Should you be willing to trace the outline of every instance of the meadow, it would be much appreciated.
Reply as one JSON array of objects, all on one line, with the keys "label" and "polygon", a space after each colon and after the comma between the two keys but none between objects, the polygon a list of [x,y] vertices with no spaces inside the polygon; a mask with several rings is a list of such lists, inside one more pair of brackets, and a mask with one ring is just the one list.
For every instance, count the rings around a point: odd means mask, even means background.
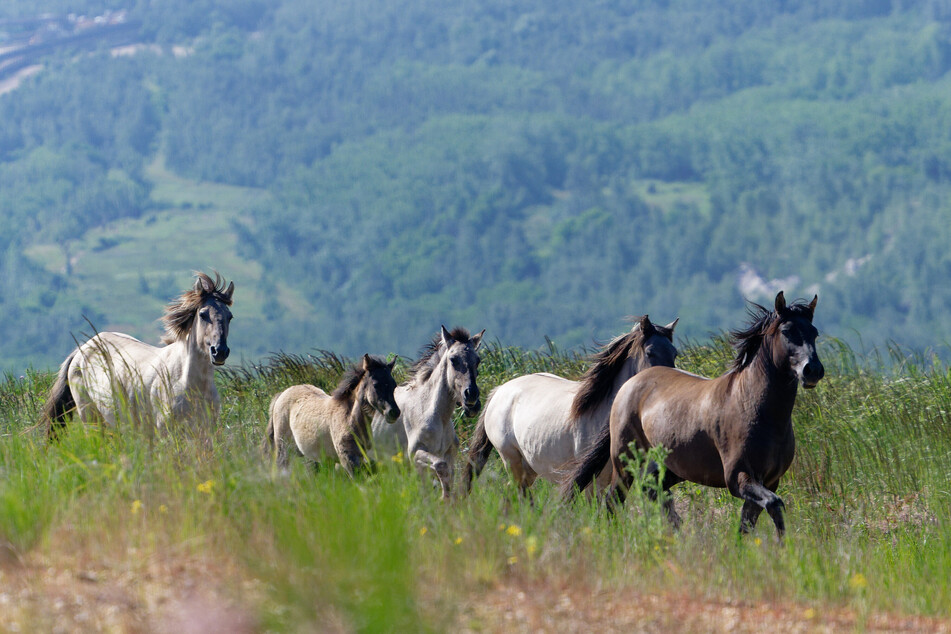
[{"label": "meadow", "polygon": [[[293,461],[289,474],[275,473],[259,451],[270,396],[299,381],[332,388],[348,361],[330,353],[277,356],[262,364],[232,367],[218,374],[223,416],[209,439],[155,436],[134,428],[103,429],[76,424],[51,447],[33,425],[53,376],[43,372],[5,378],[0,392],[0,630],[187,631],[196,624],[232,631],[583,631],[621,628],[641,631],[864,630],[949,630],[951,617],[951,374],[940,362],[894,350],[858,354],[836,340],[825,340],[819,349],[828,374],[815,390],[800,392],[794,414],[798,456],[778,491],[787,504],[787,538],[779,545],[767,520],[745,539],[737,536],[740,503],[725,492],[684,484],[674,489],[684,526],[672,533],[657,507],[634,496],[623,512],[611,518],[589,499],[563,505],[547,483],[536,483],[534,505],[520,498],[495,457],[467,497],[441,503],[436,490],[420,481],[401,455],[381,457],[376,473],[351,481],[342,471]],[[528,372],[548,371],[578,378],[586,366],[582,351],[527,351],[495,343],[484,346],[479,381],[484,394],[503,381]],[[677,366],[709,376],[723,372],[732,354],[725,338],[682,346]],[[457,424],[464,448],[475,420],[459,418]]]}]

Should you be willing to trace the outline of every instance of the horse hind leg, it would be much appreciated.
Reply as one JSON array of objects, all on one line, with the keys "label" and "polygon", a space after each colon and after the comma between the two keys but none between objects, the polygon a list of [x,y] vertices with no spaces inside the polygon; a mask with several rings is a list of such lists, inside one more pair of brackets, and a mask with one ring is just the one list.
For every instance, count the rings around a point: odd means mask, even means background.
[{"label": "horse hind leg", "polygon": [[536,473],[526,461],[520,451],[510,447],[507,447],[499,452],[518,489],[520,495],[532,501],[530,489],[537,477]]}]

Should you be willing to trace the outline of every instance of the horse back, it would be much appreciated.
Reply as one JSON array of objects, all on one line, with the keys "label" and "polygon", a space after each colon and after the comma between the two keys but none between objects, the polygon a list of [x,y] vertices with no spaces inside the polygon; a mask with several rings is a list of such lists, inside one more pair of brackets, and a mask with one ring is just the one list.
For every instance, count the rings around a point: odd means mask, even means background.
[{"label": "horse back", "polygon": [[635,442],[642,450],[661,445],[670,452],[667,461],[667,467],[682,478],[713,486],[724,486],[723,465],[720,454],[721,437],[718,431],[723,414],[718,407],[717,394],[720,388],[717,381],[672,368],[654,367],[644,370],[627,381],[617,395],[611,412],[612,455],[617,456],[631,442]]}]

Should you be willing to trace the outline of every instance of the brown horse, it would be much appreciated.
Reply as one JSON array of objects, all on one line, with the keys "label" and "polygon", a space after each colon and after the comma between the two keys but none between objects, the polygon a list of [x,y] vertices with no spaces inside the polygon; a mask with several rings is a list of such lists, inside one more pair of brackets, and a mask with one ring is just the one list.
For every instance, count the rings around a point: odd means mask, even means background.
[{"label": "brown horse", "polygon": [[[752,321],[748,328],[730,333],[737,353],[730,371],[713,380],[668,367],[651,367],[637,374],[622,386],[612,406],[609,426],[585,455],[563,486],[562,493],[569,498],[577,488],[585,488],[611,458],[613,469],[612,483],[607,495],[610,503],[621,504],[634,477],[625,467],[625,457],[631,453],[631,442],[642,452],[659,445],[667,449],[666,470],[661,486],[664,491],[683,480],[728,489],[732,495],[743,500],[740,530],[745,533],[753,529],[764,508],[773,520],[780,539],[784,533],[783,500],[775,494],[780,479],[793,461],[795,446],[791,415],[798,387],[814,388],[825,372],[816,352],[815,342],[818,332],[812,323],[817,297],[810,303],[797,302],[787,306],[782,291],[776,296],[774,312],[756,304],[750,309]],[[675,527],[680,521],[668,497],[664,508]],[[648,464],[648,473],[658,474],[657,464]]]}]

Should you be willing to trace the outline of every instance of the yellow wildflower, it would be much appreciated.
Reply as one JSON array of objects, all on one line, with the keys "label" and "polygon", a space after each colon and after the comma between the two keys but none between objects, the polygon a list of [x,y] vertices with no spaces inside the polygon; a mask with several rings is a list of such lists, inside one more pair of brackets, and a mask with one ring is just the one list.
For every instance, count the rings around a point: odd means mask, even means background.
[{"label": "yellow wildflower", "polygon": [[163,514],[167,513],[168,509],[168,507],[164,504],[163,504],[159,506],[159,512]]},{"label": "yellow wildflower", "polygon": [[522,531],[520,527],[516,525],[511,525],[506,529],[506,533],[511,536],[520,536]]},{"label": "yellow wildflower", "polygon": [[403,462],[403,454],[402,450],[401,450],[391,457],[392,461],[398,464],[402,464]]},{"label": "yellow wildflower", "polygon": [[534,557],[538,549],[538,539],[533,535],[526,538],[525,542],[526,552],[530,558]]},{"label": "yellow wildflower", "polygon": [[425,536],[428,531],[427,526],[426,528],[425,526],[420,528],[419,533],[420,536]]},{"label": "yellow wildflower", "polygon": [[460,545],[463,541],[463,538],[460,536],[454,540],[454,544],[456,545]]},{"label": "yellow wildflower", "polygon": [[757,536],[754,540],[754,544],[757,546],[761,546],[762,544],[762,539],[758,537]]},{"label": "yellow wildflower", "polygon": [[202,493],[210,494],[212,492],[215,481],[210,479],[197,485],[197,490]]},{"label": "yellow wildflower", "polygon": [[137,514],[142,507],[142,501],[137,499],[132,502],[131,507],[131,512],[133,515]]},{"label": "yellow wildflower", "polygon": [[859,590],[866,588],[868,584],[866,577],[861,573],[856,573],[849,579],[849,584],[852,589]]},{"label": "yellow wildflower", "polygon": [[814,609],[810,607],[805,610],[804,609],[803,615],[805,618],[811,620],[815,618],[817,614],[815,609]]},{"label": "yellow wildflower", "polygon": [[510,556],[507,561],[508,565],[515,565],[518,561],[518,560],[517,556]]}]

